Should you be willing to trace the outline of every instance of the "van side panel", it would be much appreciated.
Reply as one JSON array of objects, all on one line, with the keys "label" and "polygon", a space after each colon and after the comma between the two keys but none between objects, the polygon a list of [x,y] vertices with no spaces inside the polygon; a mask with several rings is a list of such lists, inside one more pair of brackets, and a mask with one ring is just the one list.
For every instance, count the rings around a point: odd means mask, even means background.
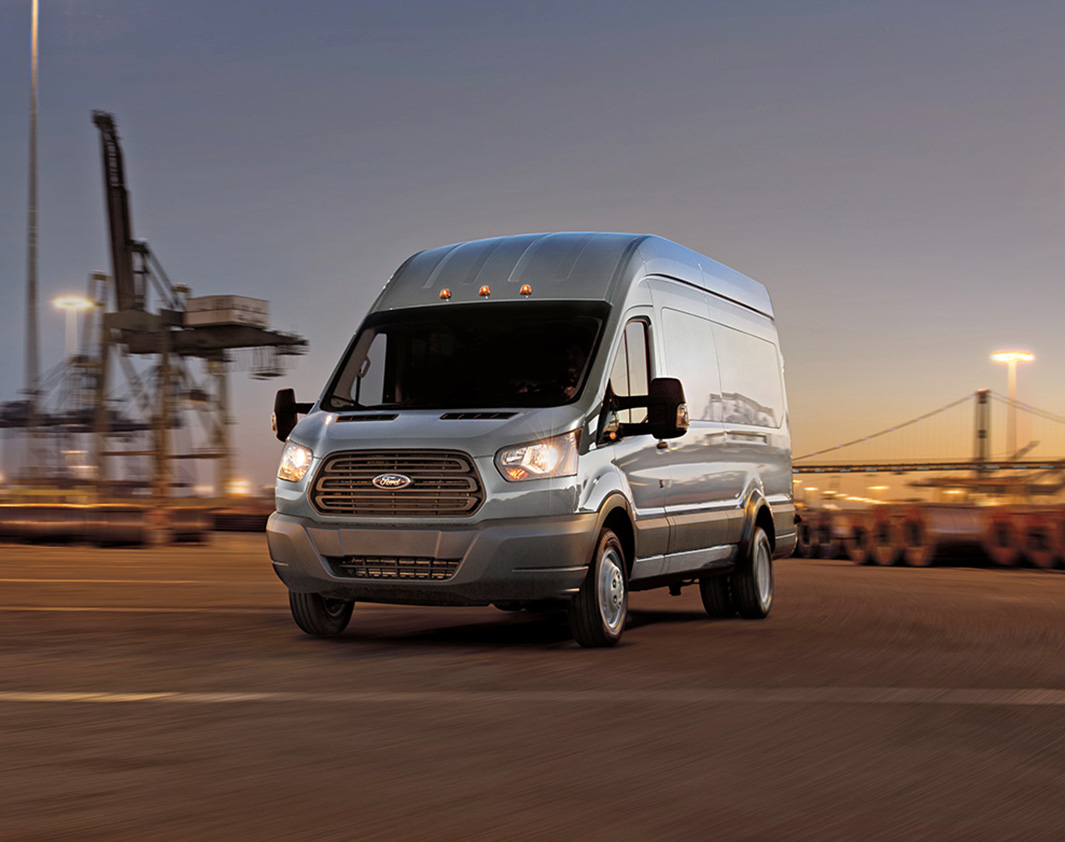
[{"label": "van side panel", "polygon": [[742,519],[739,510],[743,476],[734,469],[714,463],[714,454],[723,442],[723,427],[713,416],[722,397],[716,352],[705,292],[664,279],[651,279],[649,283],[656,306],[666,376],[680,378],[689,407],[690,427],[683,436],[666,442],[658,451],[669,464],[672,483],[667,511],[672,525],[669,553],[682,553],[737,542]]},{"label": "van side panel", "polygon": [[686,435],[666,443],[672,488],[666,510],[672,527],[669,553],[683,553],[741,541],[749,502],[754,495],[764,497],[774,515],[775,533],[783,533],[785,543],[793,530],[790,446],[781,364],[775,327],[767,316],[673,278],[648,279],[660,328],[665,375],[681,379],[692,422]]}]

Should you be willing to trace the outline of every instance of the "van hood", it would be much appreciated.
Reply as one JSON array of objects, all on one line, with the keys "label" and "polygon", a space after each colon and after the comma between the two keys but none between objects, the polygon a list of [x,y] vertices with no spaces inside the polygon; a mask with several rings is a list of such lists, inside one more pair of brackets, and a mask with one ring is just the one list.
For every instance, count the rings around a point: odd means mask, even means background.
[{"label": "van hood", "polygon": [[329,412],[318,410],[301,419],[289,439],[309,447],[319,458],[334,452],[347,450],[430,449],[461,450],[475,457],[493,457],[500,448],[535,441],[572,430],[582,425],[584,414],[578,406],[507,410],[399,410],[375,412]]}]

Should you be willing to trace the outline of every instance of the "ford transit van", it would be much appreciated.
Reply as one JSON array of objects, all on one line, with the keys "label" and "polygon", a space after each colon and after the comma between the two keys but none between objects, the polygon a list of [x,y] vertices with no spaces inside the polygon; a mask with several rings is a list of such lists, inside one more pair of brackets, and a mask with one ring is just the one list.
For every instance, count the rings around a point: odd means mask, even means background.
[{"label": "ford transit van", "polygon": [[417,605],[494,605],[504,610],[566,608],[574,638],[583,646],[613,646],[623,634],[629,591],[697,586],[705,609],[713,617],[766,618],[773,603],[773,559],[791,554],[795,541],[789,426],[781,357],[770,298],[762,285],[708,258],[659,237],[611,233],[555,233],[480,240],[419,252],[401,265],[373,304],[317,401],[297,404],[292,389],[277,393],[274,429],[284,444],[267,535],[274,568],[288,589],[296,625],[313,636],[342,633],[357,601]]}]

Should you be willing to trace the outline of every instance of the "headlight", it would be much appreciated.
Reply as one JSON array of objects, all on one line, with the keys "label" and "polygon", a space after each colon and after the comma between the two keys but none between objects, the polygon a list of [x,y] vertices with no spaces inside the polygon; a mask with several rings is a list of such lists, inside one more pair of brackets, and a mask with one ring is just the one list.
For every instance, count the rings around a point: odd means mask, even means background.
[{"label": "headlight", "polygon": [[308,448],[290,441],[285,446],[283,450],[277,476],[280,479],[292,482],[299,482],[306,474],[313,458],[313,452]]},{"label": "headlight", "polygon": [[502,449],[496,454],[495,465],[505,479],[509,481],[516,481],[554,477],[571,476],[577,473],[578,451],[580,428],[569,433],[540,441]]}]

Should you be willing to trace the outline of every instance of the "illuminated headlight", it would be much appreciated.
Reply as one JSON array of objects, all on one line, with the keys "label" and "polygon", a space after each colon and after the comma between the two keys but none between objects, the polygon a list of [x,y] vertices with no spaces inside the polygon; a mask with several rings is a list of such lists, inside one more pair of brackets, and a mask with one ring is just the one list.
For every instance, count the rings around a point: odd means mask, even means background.
[{"label": "illuminated headlight", "polygon": [[540,441],[502,449],[496,454],[495,463],[497,468],[506,480],[515,481],[575,475],[577,470],[580,429],[568,433]]},{"label": "illuminated headlight", "polygon": [[280,479],[292,482],[299,482],[306,474],[311,464],[313,456],[311,449],[290,441],[285,446],[283,450],[277,476]]}]

